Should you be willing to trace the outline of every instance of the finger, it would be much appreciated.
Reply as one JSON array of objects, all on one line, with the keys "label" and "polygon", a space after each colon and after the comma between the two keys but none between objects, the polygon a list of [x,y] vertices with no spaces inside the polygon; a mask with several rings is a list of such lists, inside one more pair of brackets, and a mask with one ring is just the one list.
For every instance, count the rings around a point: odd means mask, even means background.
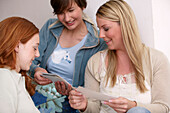
[{"label": "finger", "polygon": [[113,99],[109,100],[110,103],[115,104],[122,105],[127,104],[127,99],[117,98],[118,99]]},{"label": "finger", "polygon": [[59,81],[57,81],[56,83],[55,81],[55,86],[58,92],[59,89],[60,90],[61,90],[61,86]]},{"label": "finger", "polygon": [[35,73],[34,78],[35,78],[40,81],[52,81],[44,77],[42,77],[40,72],[36,72],[38,73]]},{"label": "finger", "polygon": [[124,109],[113,109],[118,113],[125,113],[127,111]]},{"label": "finger", "polygon": [[[79,103],[83,103],[85,99],[81,98],[75,98],[73,99],[69,99],[70,103],[75,104]],[[71,96],[71,98],[72,98],[72,97]]]},{"label": "finger", "polygon": [[81,96],[82,94],[83,93],[76,91],[78,90],[71,90],[69,95],[74,96]]},{"label": "finger", "polygon": [[64,82],[60,82],[61,84],[61,88],[63,93],[65,93],[66,89],[67,91],[66,86]]},{"label": "finger", "polygon": [[39,84],[42,85],[46,85],[53,82],[49,81],[41,81],[36,79],[38,78],[34,78],[34,81]]},{"label": "finger", "polygon": [[62,94],[61,85],[59,81],[58,81],[54,84],[56,84],[57,93],[58,91],[61,95]]},{"label": "finger", "polygon": [[72,90],[72,87],[69,83],[67,89],[69,92]]},{"label": "finger", "polygon": [[72,89],[71,85],[70,84],[67,86],[66,95],[69,95],[69,93]]},{"label": "finger", "polygon": [[48,79],[41,76],[37,77],[34,77],[39,81],[40,81],[48,83],[52,83],[52,81]]}]

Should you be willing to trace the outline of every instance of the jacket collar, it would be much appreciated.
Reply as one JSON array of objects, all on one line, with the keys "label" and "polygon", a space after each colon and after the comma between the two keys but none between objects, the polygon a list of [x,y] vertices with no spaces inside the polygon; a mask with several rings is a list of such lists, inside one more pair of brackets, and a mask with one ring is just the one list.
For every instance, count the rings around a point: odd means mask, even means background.
[{"label": "jacket collar", "polygon": [[[85,22],[88,32],[88,34],[86,35],[88,35],[84,45],[85,49],[86,47],[89,48],[94,47],[98,45],[99,43],[99,39],[96,37],[94,31],[95,33],[93,26],[92,28],[92,23],[90,23],[85,20],[83,21]],[[59,38],[63,30],[64,26],[58,19],[57,21],[56,21],[49,26],[49,29],[52,33],[57,39]]]}]

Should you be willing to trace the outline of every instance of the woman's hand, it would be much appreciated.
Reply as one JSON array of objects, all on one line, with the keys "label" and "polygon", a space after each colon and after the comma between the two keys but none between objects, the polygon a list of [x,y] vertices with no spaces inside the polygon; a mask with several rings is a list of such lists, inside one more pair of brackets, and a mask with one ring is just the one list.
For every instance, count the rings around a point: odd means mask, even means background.
[{"label": "woman's hand", "polygon": [[125,113],[130,109],[134,107],[136,107],[136,102],[135,101],[131,101],[125,98],[121,97],[118,98],[109,100],[110,101],[104,101],[104,104],[108,105],[114,109],[117,113]]},{"label": "woman's hand", "polygon": [[38,84],[42,85],[46,85],[50,83],[52,83],[52,81],[48,79],[41,76],[43,72],[44,73],[49,73],[44,69],[39,67],[35,69],[34,79]]},{"label": "woman's hand", "polygon": [[69,95],[69,93],[72,89],[72,87],[69,83],[67,88],[64,82],[57,81],[56,83],[55,81],[55,85],[57,92],[58,92],[63,95]]},{"label": "woman's hand", "polygon": [[83,95],[79,92],[75,90],[72,90],[71,92],[70,90],[69,97],[68,96],[70,105],[72,108],[81,110],[82,112],[85,111],[86,108],[88,103],[87,104],[87,100],[84,95]]}]

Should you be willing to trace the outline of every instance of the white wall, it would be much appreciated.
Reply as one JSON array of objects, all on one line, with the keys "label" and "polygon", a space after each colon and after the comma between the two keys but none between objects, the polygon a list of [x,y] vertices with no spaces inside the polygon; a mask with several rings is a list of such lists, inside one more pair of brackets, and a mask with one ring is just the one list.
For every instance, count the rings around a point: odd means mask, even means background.
[{"label": "white wall", "polygon": [[169,13],[170,9],[170,0],[152,0],[153,14],[153,20],[154,36],[154,40],[155,48],[159,50],[160,50],[166,54],[169,59],[170,62],[170,11]]},{"label": "white wall", "polygon": [[[154,47],[164,52],[168,57],[170,60],[170,32],[169,34],[170,26],[170,16],[168,10],[170,10],[170,1],[168,0],[124,0],[127,1],[134,11],[134,12],[136,16],[142,40],[145,44],[151,47]],[[28,19],[34,23],[39,28],[41,28],[44,23],[49,19],[47,18],[55,18],[57,17],[53,16],[52,9],[50,5],[50,0],[0,0],[0,21],[4,19],[5,18],[12,16],[19,16],[24,17]],[[95,13],[99,6],[109,0],[87,0],[88,4],[87,9],[85,10],[91,18],[95,21]]]},{"label": "white wall", "polygon": [[5,18],[13,16],[19,16],[24,17],[28,19],[34,23],[39,28],[41,28],[44,23],[48,20],[48,18],[52,17],[54,18],[52,11],[52,9],[50,5],[50,0],[0,0],[0,21],[4,19]]}]

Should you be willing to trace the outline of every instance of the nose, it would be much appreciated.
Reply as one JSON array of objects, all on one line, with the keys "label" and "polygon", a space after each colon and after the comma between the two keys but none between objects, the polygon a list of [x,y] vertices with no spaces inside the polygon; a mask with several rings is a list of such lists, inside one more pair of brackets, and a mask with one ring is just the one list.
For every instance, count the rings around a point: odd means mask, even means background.
[{"label": "nose", "polygon": [[102,30],[99,31],[99,36],[100,38],[104,38],[105,36]]},{"label": "nose", "polygon": [[67,12],[65,12],[64,17],[65,21],[68,22],[69,22],[71,18],[70,19],[70,14]]},{"label": "nose", "polygon": [[35,53],[35,57],[39,57],[40,56],[39,49],[37,49],[37,51]]}]

